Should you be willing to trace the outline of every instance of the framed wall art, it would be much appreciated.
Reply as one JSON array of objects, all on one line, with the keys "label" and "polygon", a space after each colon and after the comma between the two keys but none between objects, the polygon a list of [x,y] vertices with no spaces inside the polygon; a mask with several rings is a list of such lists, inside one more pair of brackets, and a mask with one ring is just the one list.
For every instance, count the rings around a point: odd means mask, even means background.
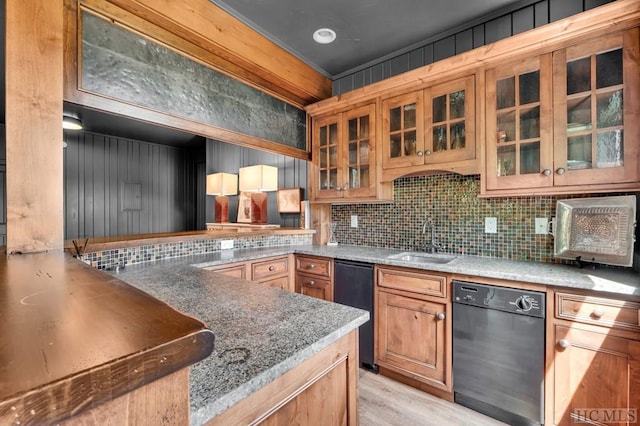
[{"label": "framed wall art", "polygon": [[289,189],[279,189],[277,193],[277,197],[278,213],[300,213],[301,192],[301,188],[291,188]]}]

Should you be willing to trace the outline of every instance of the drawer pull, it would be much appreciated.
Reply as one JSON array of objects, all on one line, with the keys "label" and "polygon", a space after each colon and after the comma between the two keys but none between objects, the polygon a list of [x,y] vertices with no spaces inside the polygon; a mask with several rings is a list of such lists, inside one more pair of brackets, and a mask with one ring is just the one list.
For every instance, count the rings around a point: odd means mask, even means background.
[{"label": "drawer pull", "polygon": [[446,318],[446,314],[443,312],[437,314],[437,319],[440,320],[444,320]]},{"label": "drawer pull", "polygon": [[268,269],[269,271],[273,271],[275,270],[275,266],[271,265],[271,267],[270,265]]},{"label": "drawer pull", "polygon": [[559,340],[558,344],[561,348],[565,349],[571,346],[570,342],[569,341],[565,339],[560,339],[562,340]]},{"label": "drawer pull", "polygon": [[313,280],[309,280],[307,284],[310,286],[314,286],[315,285],[315,281]]},{"label": "drawer pull", "polygon": [[311,263],[312,264],[309,264],[307,268],[309,269],[313,269],[315,268],[315,264]]},{"label": "drawer pull", "polygon": [[596,319],[599,319],[603,317],[604,313],[605,313],[603,309],[599,308],[595,308],[592,313],[591,316]]}]

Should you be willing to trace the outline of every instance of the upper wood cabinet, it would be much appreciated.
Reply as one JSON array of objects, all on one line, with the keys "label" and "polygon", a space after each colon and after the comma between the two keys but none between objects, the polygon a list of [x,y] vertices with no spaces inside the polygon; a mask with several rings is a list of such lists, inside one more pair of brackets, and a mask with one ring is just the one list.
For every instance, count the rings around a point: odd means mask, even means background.
[{"label": "upper wood cabinet", "polygon": [[379,184],[377,177],[377,160],[375,103],[313,119],[312,138],[312,162],[310,166],[310,177],[311,201],[363,201],[392,200],[391,184]]},{"label": "upper wood cabinet", "polygon": [[482,186],[484,195],[502,195],[597,192],[640,189],[640,124],[637,118],[640,113],[640,40],[638,28],[608,35],[537,57],[490,69],[486,73],[486,152]]},{"label": "upper wood cabinet", "polygon": [[399,176],[430,170],[457,168],[457,162],[476,159],[475,119],[475,76],[466,77],[430,86],[425,89],[382,100],[383,134],[381,139],[383,180],[388,180]]}]

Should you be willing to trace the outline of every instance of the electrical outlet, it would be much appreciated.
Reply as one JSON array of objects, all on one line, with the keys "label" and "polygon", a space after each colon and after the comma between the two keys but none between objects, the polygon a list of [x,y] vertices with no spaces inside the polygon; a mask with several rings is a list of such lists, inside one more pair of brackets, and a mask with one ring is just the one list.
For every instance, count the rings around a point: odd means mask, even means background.
[{"label": "electrical outlet", "polygon": [[485,217],[485,233],[497,233],[497,218],[495,217]]},{"label": "electrical outlet", "polygon": [[220,246],[222,250],[229,249],[233,249],[234,247],[234,240],[232,239],[230,240],[221,240]]},{"label": "electrical outlet", "polygon": [[546,218],[535,218],[535,234],[544,235],[548,234],[548,219]]},{"label": "electrical outlet", "polygon": [[358,226],[358,216],[356,215],[351,215],[351,222],[350,226],[353,228],[357,228]]}]

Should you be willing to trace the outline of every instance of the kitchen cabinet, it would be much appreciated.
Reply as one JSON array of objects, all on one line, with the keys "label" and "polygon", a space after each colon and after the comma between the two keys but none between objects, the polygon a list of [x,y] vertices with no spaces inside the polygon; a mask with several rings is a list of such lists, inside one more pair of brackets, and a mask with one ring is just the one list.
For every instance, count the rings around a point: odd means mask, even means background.
[{"label": "kitchen cabinet", "polygon": [[613,418],[616,424],[628,424],[637,422],[636,414],[629,411],[640,406],[640,344],[639,303],[621,300],[560,292],[555,295],[555,315],[553,327],[553,334],[550,338],[554,358],[553,423],[559,425],[573,425],[582,416],[592,424],[612,423]]},{"label": "kitchen cabinet", "polygon": [[471,75],[466,77],[431,85],[424,89],[382,100],[383,128],[382,155],[383,180],[392,179],[396,177],[428,170],[447,169],[464,160],[476,160],[475,125],[475,76]]},{"label": "kitchen cabinet", "polygon": [[640,40],[638,27],[605,36],[533,58],[529,58],[487,70],[486,75],[486,163],[484,167],[482,191],[483,195],[509,195],[599,192],[640,188],[640,124],[637,119],[640,108]]},{"label": "kitchen cabinet", "polygon": [[365,201],[393,200],[391,183],[379,183],[377,177],[376,103],[366,105],[313,118],[312,137],[312,161],[309,168],[310,194],[310,201],[358,202]]},{"label": "kitchen cabinet", "polygon": [[295,260],[296,264],[295,283],[296,292],[309,296],[329,301],[333,301],[333,259],[314,256],[300,255],[296,255]]},{"label": "kitchen cabinet", "polygon": [[285,256],[275,257],[246,262],[237,262],[229,264],[219,265],[202,268],[236,278],[247,279],[266,285],[286,290],[293,291],[294,287],[291,277],[290,260],[290,256]]},{"label": "kitchen cabinet", "polygon": [[435,392],[440,396],[452,398],[451,351],[451,331],[449,290],[450,280],[444,276],[425,271],[401,268],[376,266],[376,290],[377,294],[375,331],[376,339],[376,362],[383,374],[387,371],[394,372],[397,379],[407,378],[410,385],[421,384],[420,389]]}]

